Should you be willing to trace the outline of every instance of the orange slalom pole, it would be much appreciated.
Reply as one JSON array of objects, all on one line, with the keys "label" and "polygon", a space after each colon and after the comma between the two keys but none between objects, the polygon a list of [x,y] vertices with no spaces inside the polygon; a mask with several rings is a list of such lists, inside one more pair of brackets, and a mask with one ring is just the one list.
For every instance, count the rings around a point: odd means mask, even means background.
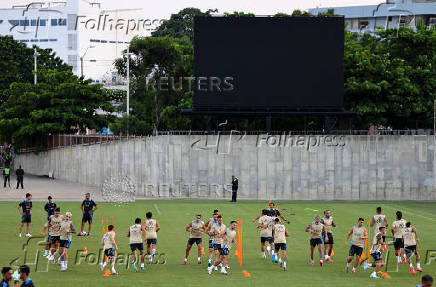
[{"label": "orange slalom pole", "polygon": [[241,227],[241,235],[240,254],[241,254],[240,259],[240,265],[242,268],[243,256],[242,248],[243,238],[243,234],[242,236],[243,232],[242,223],[243,223],[241,219],[240,223]]},{"label": "orange slalom pole", "polygon": [[109,224],[109,220],[107,216],[106,221],[106,227],[107,233],[109,231],[108,228]]},{"label": "orange slalom pole", "polygon": [[102,217],[102,233],[104,236],[105,232],[104,219]]},{"label": "orange slalom pole", "polygon": [[371,230],[370,221],[368,221],[368,230],[367,228],[368,234],[368,254],[367,252],[368,256],[368,265],[370,262],[371,255],[370,257],[370,255],[372,242],[371,241]]}]

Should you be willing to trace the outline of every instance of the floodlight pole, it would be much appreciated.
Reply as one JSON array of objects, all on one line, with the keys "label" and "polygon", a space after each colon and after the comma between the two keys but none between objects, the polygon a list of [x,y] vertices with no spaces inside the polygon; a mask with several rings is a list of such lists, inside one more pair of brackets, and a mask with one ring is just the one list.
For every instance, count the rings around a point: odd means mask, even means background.
[{"label": "floodlight pole", "polygon": [[36,47],[34,49],[34,85],[38,84],[37,83],[37,59],[38,55]]}]

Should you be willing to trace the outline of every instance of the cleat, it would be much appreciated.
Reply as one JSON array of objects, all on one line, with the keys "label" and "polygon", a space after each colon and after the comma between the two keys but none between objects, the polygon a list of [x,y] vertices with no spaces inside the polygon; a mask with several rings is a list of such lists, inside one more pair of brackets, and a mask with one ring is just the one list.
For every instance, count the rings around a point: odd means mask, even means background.
[{"label": "cleat", "polygon": [[421,267],[417,267],[417,271],[419,272],[423,272],[422,268]]},{"label": "cleat", "polygon": [[132,263],[131,265],[135,272],[138,272],[138,268],[137,268],[136,264]]},{"label": "cleat", "polygon": [[218,271],[218,266],[214,266],[214,271]]},{"label": "cleat", "polygon": [[410,271],[412,275],[416,275],[416,272],[413,266],[411,266],[410,269]]},{"label": "cleat", "polygon": [[100,270],[103,271],[104,270],[104,266],[103,263],[100,263]]},{"label": "cleat", "polygon": [[353,268],[352,273],[356,273],[356,270],[354,269]]},{"label": "cleat", "polygon": [[187,263],[187,261],[183,260],[181,264],[182,265],[186,265]]},{"label": "cleat", "polygon": [[145,269],[146,268],[142,266],[140,267],[141,271],[144,271]]},{"label": "cleat", "polygon": [[363,265],[364,269],[365,271],[368,267],[369,269],[369,264],[366,262],[364,262],[364,267]]},{"label": "cleat", "polygon": [[312,259],[310,263],[313,267],[314,265],[314,261]]},{"label": "cleat", "polygon": [[202,264],[201,260],[199,260],[198,259],[197,264]]},{"label": "cleat", "polygon": [[383,251],[386,251],[387,247],[386,249],[386,244],[383,244]]},{"label": "cleat", "polygon": [[31,237],[32,235],[30,233],[26,233],[26,237]]},{"label": "cleat", "polygon": [[222,269],[221,272],[221,274],[225,275],[229,275],[228,274],[225,269]]},{"label": "cleat", "polygon": [[208,267],[211,267],[212,265],[211,261],[209,259],[208,263]]},{"label": "cleat", "polygon": [[399,266],[400,265],[403,263],[400,261],[397,262]]},{"label": "cleat", "polygon": [[323,260],[319,260],[321,261],[319,263],[322,268],[323,265]]},{"label": "cleat", "polygon": [[111,275],[117,275],[119,274],[115,271],[111,271]]},{"label": "cleat", "polygon": [[22,236],[22,234],[20,232],[19,235],[20,239]]},{"label": "cleat", "polygon": [[346,267],[346,271],[348,274],[349,271],[349,267]]},{"label": "cleat", "polygon": [[212,267],[214,266],[211,266],[207,268],[209,276],[210,275],[211,275],[214,268]]},{"label": "cleat", "polygon": [[331,262],[332,261],[330,257],[329,256],[326,260],[327,262]]},{"label": "cleat", "polygon": [[370,278],[381,278],[378,276],[377,275],[374,271],[372,274],[371,272]]},{"label": "cleat", "polygon": [[[225,267],[226,269],[230,269],[230,268],[227,264]],[[422,271],[421,270],[421,272],[422,272]]]},{"label": "cleat", "polygon": [[[403,264],[406,265],[407,264],[406,259],[404,259]],[[400,262],[400,264],[401,264],[401,263]]]}]

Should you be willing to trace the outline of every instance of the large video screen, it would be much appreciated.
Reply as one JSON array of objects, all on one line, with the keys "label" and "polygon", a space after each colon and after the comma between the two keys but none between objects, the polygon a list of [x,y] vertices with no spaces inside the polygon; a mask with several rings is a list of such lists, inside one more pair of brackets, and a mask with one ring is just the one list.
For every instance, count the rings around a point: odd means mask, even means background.
[{"label": "large video screen", "polygon": [[197,110],[303,110],[341,109],[343,105],[343,65],[344,43],[344,17],[196,17],[194,27],[194,74],[196,81],[193,107]]}]

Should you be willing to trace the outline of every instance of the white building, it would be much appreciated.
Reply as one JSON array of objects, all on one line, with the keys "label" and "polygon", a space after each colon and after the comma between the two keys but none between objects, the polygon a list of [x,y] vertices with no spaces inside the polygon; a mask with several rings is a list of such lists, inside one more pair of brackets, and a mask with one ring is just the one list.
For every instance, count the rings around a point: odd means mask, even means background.
[{"label": "white building", "polygon": [[436,26],[436,0],[388,0],[377,5],[358,6],[338,7],[317,8],[309,9],[309,12],[316,15],[320,12],[325,12],[329,9],[334,9],[334,13],[340,15],[344,15],[347,25],[347,29],[353,32],[359,32],[374,31],[376,27],[391,28],[397,28],[403,26],[415,27],[419,23],[428,26]]},{"label": "white building", "polygon": [[50,1],[25,1],[24,5],[17,5],[7,9],[0,9],[0,35],[11,35],[17,40],[26,44],[30,47],[36,45],[42,48],[51,48],[60,58],[73,67],[73,72],[79,76],[83,73],[87,77],[98,81],[112,74],[114,60],[121,56],[123,50],[127,48],[129,41],[135,36],[143,36],[147,35],[160,24],[160,20],[146,19],[139,9],[103,10],[98,0],[52,0]]}]

